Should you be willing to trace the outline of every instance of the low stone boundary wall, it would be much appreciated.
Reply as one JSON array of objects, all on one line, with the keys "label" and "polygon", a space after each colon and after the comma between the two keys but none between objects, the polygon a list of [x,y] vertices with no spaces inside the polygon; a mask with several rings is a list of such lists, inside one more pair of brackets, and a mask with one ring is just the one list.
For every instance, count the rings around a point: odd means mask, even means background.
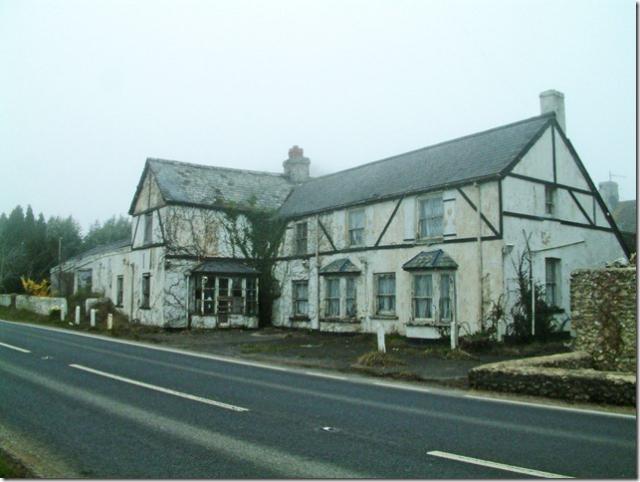
[{"label": "low stone boundary wall", "polygon": [[13,305],[14,301],[15,295],[9,294],[0,294],[0,306],[9,307]]},{"label": "low stone boundary wall", "polygon": [[541,396],[568,400],[619,405],[636,405],[636,376],[632,373],[597,371],[593,369],[593,357],[585,352],[573,352],[569,353],[494,363],[476,367],[469,371],[469,383],[472,388]]},{"label": "low stone boundary wall", "polygon": [[52,309],[59,309],[63,310],[65,314],[68,313],[67,306],[67,302],[65,298],[49,297],[42,297],[22,295],[16,295],[15,300],[15,305],[17,309],[21,309],[44,315],[49,315]]}]

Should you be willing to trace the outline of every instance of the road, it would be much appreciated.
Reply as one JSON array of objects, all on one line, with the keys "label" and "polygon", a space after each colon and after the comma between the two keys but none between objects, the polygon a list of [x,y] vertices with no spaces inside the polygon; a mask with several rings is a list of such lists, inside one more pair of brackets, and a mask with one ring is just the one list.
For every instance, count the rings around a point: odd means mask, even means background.
[{"label": "road", "polygon": [[100,478],[291,478],[325,477],[340,478],[518,478],[523,477],[636,478],[636,417],[471,398],[463,393],[416,387],[377,380],[275,367],[123,341],[31,325],[0,321],[0,444],[22,452],[43,475]]}]

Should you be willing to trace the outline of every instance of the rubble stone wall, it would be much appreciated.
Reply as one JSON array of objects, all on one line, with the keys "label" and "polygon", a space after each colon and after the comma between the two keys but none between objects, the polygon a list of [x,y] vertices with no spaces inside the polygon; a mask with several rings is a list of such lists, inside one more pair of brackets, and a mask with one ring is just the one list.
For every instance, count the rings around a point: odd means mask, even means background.
[{"label": "rubble stone wall", "polygon": [[571,278],[571,300],[572,326],[576,333],[574,350],[584,351],[592,355],[595,369],[628,372],[636,372],[637,330],[636,313],[636,266],[625,268],[583,269],[572,272]]}]

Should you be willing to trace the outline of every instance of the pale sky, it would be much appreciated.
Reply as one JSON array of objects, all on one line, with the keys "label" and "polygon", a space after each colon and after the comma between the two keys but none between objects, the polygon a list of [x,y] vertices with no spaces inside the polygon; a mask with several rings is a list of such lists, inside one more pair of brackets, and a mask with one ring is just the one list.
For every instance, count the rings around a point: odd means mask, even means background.
[{"label": "pale sky", "polygon": [[86,229],[92,221],[126,213],[147,156],[222,166],[280,172],[289,147],[298,143],[311,160],[312,174],[325,174],[540,114],[538,93],[551,88],[565,93],[567,133],[596,184],[614,173],[623,199],[636,198],[635,3],[630,0],[584,1],[377,0],[147,1],[0,0],[0,212],[8,212],[19,203],[49,215],[73,215]]}]

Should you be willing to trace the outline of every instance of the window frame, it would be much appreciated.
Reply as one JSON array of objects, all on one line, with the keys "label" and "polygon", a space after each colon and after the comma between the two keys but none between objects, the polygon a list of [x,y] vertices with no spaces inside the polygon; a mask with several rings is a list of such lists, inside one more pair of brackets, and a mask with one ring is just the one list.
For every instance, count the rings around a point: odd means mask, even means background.
[{"label": "window frame", "polygon": [[[412,272],[412,288],[411,319],[419,323],[447,325],[454,321],[456,314],[456,272],[453,270],[428,269]],[[415,288],[417,276],[431,276],[431,297],[425,296],[417,297]],[[416,299],[431,299],[431,316],[426,318],[417,316],[416,303]],[[443,297],[443,284],[442,279],[448,276],[449,282],[447,296]],[[443,300],[448,300],[448,317],[443,317]]]},{"label": "window frame", "polygon": [[[292,303],[292,316],[300,318],[300,317],[309,318],[309,284],[308,280],[292,280],[292,297],[291,295]],[[306,298],[299,298],[298,296],[299,294],[297,288],[300,286],[305,286],[306,290]],[[306,309],[303,311],[299,311],[299,303],[306,303]]]},{"label": "window frame", "polygon": [[[308,222],[306,221],[295,223],[295,255],[303,255],[308,253]],[[300,236],[303,231],[304,236]]]},{"label": "window frame", "polygon": [[143,242],[144,245],[152,244],[153,240],[153,210],[144,214],[145,218],[144,217],[145,226]]},{"label": "window frame", "polygon": [[141,295],[141,300],[140,309],[150,309],[151,284],[151,273],[147,272],[142,274]]},{"label": "window frame", "polygon": [[[340,318],[341,314],[341,301],[342,295],[341,285],[342,285],[340,277],[334,277],[324,277],[324,314],[325,318]],[[337,293],[333,294],[337,296],[330,296],[332,295],[330,287],[333,284],[337,285]],[[334,308],[337,308],[334,313]]]},{"label": "window frame", "polygon": [[545,215],[554,216],[556,215],[557,199],[557,188],[554,186],[544,185],[545,191],[545,207],[544,209]]},{"label": "window frame", "polygon": [[124,276],[122,275],[117,275],[116,278],[116,307],[123,307],[124,297]]},{"label": "window frame", "polygon": [[[412,274],[412,315],[414,320],[424,320],[433,321],[435,318],[434,301],[435,297],[434,282],[434,272],[418,272]],[[429,277],[431,282],[431,296],[417,296],[416,291],[416,277]],[[421,301],[419,300],[425,301],[429,300],[427,306],[427,313],[432,316],[422,317],[417,316],[417,301]]]},{"label": "window frame", "polygon": [[[396,317],[396,297],[397,293],[396,274],[395,272],[387,272],[383,273],[374,273],[375,281],[375,312],[377,316],[389,316]],[[393,294],[380,294],[380,280],[383,278],[389,278],[393,280]],[[389,298],[391,301],[392,308],[388,310],[381,310],[381,298]]]},{"label": "window frame", "polygon": [[[557,308],[561,308],[562,301],[561,284],[561,259],[554,257],[545,257],[545,301],[548,306]],[[550,273],[552,278],[550,281]]]},{"label": "window frame", "polygon": [[[365,242],[364,241],[366,222],[365,208],[363,207],[348,210],[347,215],[347,243],[349,247],[353,247],[364,246]],[[362,218],[362,226],[358,227],[354,227],[352,221],[352,217],[356,214],[361,214]],[[359,239],[355,241],[353,240],[354,236],[351,235],[357,232]]]},{"label": "window frame", "polygon": [[[416,198],[416,239],[421,240],[439,239],[443,237],[444,233],[444,193],[440,191],[435,193],[431,193]],[[438,199],[441,212],[438,216],[422,217],[422,204]],[[429,222],[434,220],[439,218],[439,232],[431,234],[427,232],[428,230]],[[423,223],[425,226],[425,234],[423,234]]]},{"label": "window frame", "polygon": [[[345,317],[353,319],[353,318],[357,318],[358,314],[357,297],[357,280],[356,276],[345,276]],[[352,284],[352,295],[354,296],[349,296],[350,292],[349,285]]]}]

